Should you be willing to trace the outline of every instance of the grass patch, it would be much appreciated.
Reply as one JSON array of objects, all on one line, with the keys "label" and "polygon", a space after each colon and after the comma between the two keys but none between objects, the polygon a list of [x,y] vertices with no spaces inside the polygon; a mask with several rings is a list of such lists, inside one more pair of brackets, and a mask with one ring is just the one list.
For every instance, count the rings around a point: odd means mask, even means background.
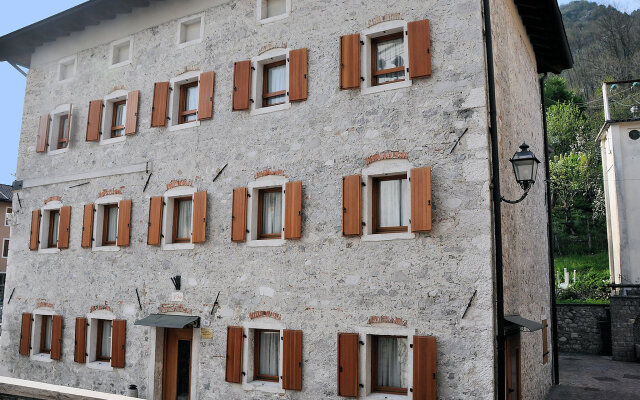
[{"label": "grass patch", "polygon": [[557,302],[559,304],[610,304],[610,301],[607,299],[593,299],[589,298],[584,300],[578,299],[558,299]]},{"label": "grass patch", "polygon": [[577,255],[555,256],[554,261],[555,270],[563,274],[565,267],[572,275],[574,268],[578,273],[582,272],[597,271],[609,271],[609,267],[608,252],[601,252],[601,253],[582,255]]},{"label": "grass patch", "polygon": [[[564,269],[566,268],[569,273],[571,285],[567,288],[563,289],[556,287],[557,303],[584,304],[609,304],[609,290],[607,286],[609,282],[608,252],[601,252],[601,253],[581,255],[568,255],[555,258],[555,269],[560,280],[564,281]],[[576,270],[576,282],[573,281],[573,271]]]}]

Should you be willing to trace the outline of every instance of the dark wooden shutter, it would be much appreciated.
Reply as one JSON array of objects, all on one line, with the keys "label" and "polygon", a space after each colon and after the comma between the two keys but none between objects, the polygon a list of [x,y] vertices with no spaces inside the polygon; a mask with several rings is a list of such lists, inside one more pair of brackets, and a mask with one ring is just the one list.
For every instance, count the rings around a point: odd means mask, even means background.
[{"label": "dark wooden shutter", "polygon": [[409,63],[409,75],[410,79],[430,76],[432,71],[431,65],[430,24],[429,20],[421,20],[408,23],[408,41]]},{"label": "dark wooden shutter", "polygon": [[53,315],[52,318],[51,346],[50,351],[50,358],[53,360],[60,360],[61,358],[62,337],[63,323],[63,317],[59,315]]},{"label": "dark wooden shutter", "polygon": [[237,62],[234,64],[233,97],[233,104],[232,111],[249,110],[251,73],[251,60]]},{"label": "dark wooden shutter", "polygon": [[157,196],[150,199],[149,217],[148,228],[148,245],[158,246],[161,244],[162,230],[162,223],[164,200],[162,196]]},{"label": "dark wooden shutter", "polygon": [[79,317],[76,318],[75,331],[75,340],[74,357],[74,361],[78,363],[86,363],[86,335],[87,319],[85,318]]},{"label": "dark wooden shutter", "polygon": [[22,316],[21,333],[19,345],[19,355],[29,356],[31,347],[31,334],[32,318],[32,314],[28,313],[23,313]]},{"label": "dark wooden shutter", "polygon": [[60,208],[60,214],[59,225],[58,240],[57,247],[60,249],[68,249],[69,247],[70,226],[71,210],[71,206],[65,206]]},{"label": "dark wooden shutter", "polygon": [[361,175],[352,175],[350,176],[343,177],[343,202],[342,219],[343,235],[347,236],[362,235],[362,180]]},{"label": "dark wooden shutter", "polygon": [[101,122],[103,106],[103,100],[93,100],[95,101],[90,101],[87,124],[86,141],[99,141],[100,137],[101,126]]},{"label": "dark wooden shutter", "polygon": [[425,167],[423,168],[416,168],[411,170],[410,182],[411,186],[411,228],[412,232],[427,232],[431,230],[432,226],[432,207],[431,184],[431,167]]},{"label": "dark wooden shutter", "polygon": [[132,91],[128,93],[126,107],[125,131],[125,135],[134,135],[137,131],[137,125],[138,115],[139,101],[140,91]]},{"label": "dark wooden shutter", "polygon": [[436,337],[413,336],[413,341],[413,400],[436,400],[436,389],[437,385],[436,374],[436,356],[437,352],[436,343]]},{"label": "dark wooden shutter", "polygon": [[246,241],[247,225],[246,221],[247,217],[247,206],[248,190],[245,186],[244,188],[236,188],[233,192],[232,216],[231,239],[234,242],[242,242]]},{"label": "dark wooden shutter", "polygon": [[167,114],[169,91],[169,82],[156,82],[154,85],[154,91],[152,107],[151,127],[165,127],[167,123]]},{"label": "dark wooden shutter", "polygon": [[360,34],[353,34],[340,37],[339,61],[340,75],[340,89],[354,89],[360,87],[361,79],[361,53]]},{"label": "dark wooden shutter", "polygon": [[192,243],[204,243],[206,236],[206,228],[207,206],[207,192],[205,191],[194,193],[193,200],[193,213],[192,236]]},{"label": "dark wooden shutter", "polygon": [[302,331],[298,330],[283,330],[283,372],[282,379],[283,389],[288,390],[302,390]]},{"label": "dark wooden shutter", "polygon": [[117,246],[129,246],[130,242],[130,232],[131,216],[132,200],[123,200],[119,202],[118,217],[117,240]]},{"label": "dark wooden shutter", "polygon": [[82,234],[81,247],[86,248],[92,247],[93,235],[94,206],[94,203],[84,205],[83,220],[83,225]]},{"label": "dark wooden shutter", "polygon": [[30,240],[30,244],[29,246],[30,250],[38,250],[40,228],[41,214],[40,210],[34,210],[32,213],[31,227]]},{"label": "dark wooden shutter", "polygon": [[308,89],[308,80],[307,76],[308,72],[308,52],[307,48],[303,48],[290,51],[289,56],[289,99],[291,102],[296,101],[302,101],[307,99]]},{"label": "dark wooden shutter", "polygon": [[213,107],[214,85],[215,74],[214,71],[201,73],[199,83],[198,120],[212,119],[213,114]]},{"label": "dark wooden shutter", "polygon": [[548,338],[548,320],[546,319],[542,321],[543,330],[542,328],[543,349],[543,363],[545,364],[547,363],[549,359]]},{"label": "dark wooden shutter", "polygon": [[285,186],[285,222],[284,231],[285,239],[301,239],[302,208],[302,181],[297,181],[295,182],[287,182]]},{"label": "dark wooden shutter", "polygon": [[359,363],[359,335],[356,333],[338,333],[338,395],[344,397],[358,397]]},{"label": "dark wooden shutter", "polygon": [[50,122],[50,118],[48,114],[40,116],[39,128],[38,132],[37,141],[36,152],[40,153],[41,152],[46,152],[47,146],[47,142],[49,130]]},{"label": "dark wooden shutter", "polygon": [[244,333],[242,327],[235,327],[229,326],[227,329],[227,343],[226,366],[225,381],[233,383],[242,383],[242,362],[243,340]]},{"label": "dark wooden shutter", "polygon": [[125,366],[126,335],[126,320],[112,320],[112,341],[111,366],[115,368],[124,368]]}]

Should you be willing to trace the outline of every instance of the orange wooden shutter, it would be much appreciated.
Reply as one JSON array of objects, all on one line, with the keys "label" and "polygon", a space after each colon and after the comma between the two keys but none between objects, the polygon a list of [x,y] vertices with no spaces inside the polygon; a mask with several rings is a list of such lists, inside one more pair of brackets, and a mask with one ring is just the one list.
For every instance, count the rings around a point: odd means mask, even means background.
[{"label": "orange wooden shutter", "polygon": [[199,120],[211,119],[213,115],[213,106],[214,84],[215,75],[214,71],[211,71],[200,74],[199,90],[198,119]]},{"label": "orange wooden shutter", "polygon": [[70,226],[71,208],[70,206],[61,207],[60,212],[59,226],[58,239],[57,247],[60,249],[68,249],[69,247]]},{"label": "orange wooden shutter", "polygon": [[32,314],[28,313],[23,313],[22,318],[21,333],[19,345],[19,355],[29,356],[31,347],[31,334],[32,318]]},{"label": "orange wooden shutter", "polygon": [[125,366],[126,333],[126,320],[112,320],[112,351],[111,366],[115,368],[124,368]]},{"label": "orange wooden shutter", "polygon": [[231,326],[227,328],[227,343],[226,366],[225,381],[233,383],[242,383],[242,362],[243,340],[244,333],[242,327],[233,327]]},{"label": "orange wooden shutter", "polygon": [[344,397],[358,397],[358,383],[359,375],[358,371],[359,365],[359,335],[356,333],[338,333],[338,395]]},{"label": "orange wooden shutter", "polygon": [[362,235],[362,191],[361,184],[362,180],[361,175],[353,175],[349,176],[343,177],[343,204],[342,217],[343,235],[347,236]]},{"label": "orange wooden shutter", "polygon": [[30,238],[30,247],[29,245],[30,250],[38,250],[39,240],[40,227],[41,215],[40,210],[34,210],[32,213],[31,229]]},{"label": "orange wooden shutter", "polygon": [[289,99],[291,102],[296,101],[302,101],[307,99],[308,89],[308,81],[307,77],[308,71],[308,52],[307,48],[303,48],[290,51],[289,56]]},{"label": "orange wooden shutter", "polygon": [[45,152],[47,148],[47,142],[50,122],[50,118],[48,114],[45,114],[40,117],[39,127],[37,141],[36,152]]},{"label": "orange wooden shutter", "polygon": [[62,337],[63,321],[63,317],[59,315],[53,315],[52,318],[51,346],[50,351],[50,358],[53,360],[60,360],[61,358]]},{"label": "orange wooden shutter", "polygon": [[123,200],[119,202],[118,217],[117,240],[117,246],[129,246],[130,242],[130,232],[131,216],[132,200]]},{"label": "orange wooden shutter", "polygon": [[74,361],[78,363],[86,363],[86,336],[87,318],[76,317],[75,334],[75,342],[74,357]]},{"label": "orange wooden shutter", "polygon": [[302,331],[298,330],[283,330],[283,370],[282,381],[283,389],[288,390],[302,390]]},{"label": "orange wooden shutter", "polygon": [[251,71],[251,60],[246,61],[237,62],[234,64],[233,97],[233,104],[232,111],[244,110],[249,110],[250,93]]},{"label": "orange wooden shutter", "polygon": [[248,189],[246,188],[236,188],[233,192],[232,216],[231,239],[234,242],[242,242],[246,241],[246,229]]},{"label": "orange wooden shutter", "polygon": [[412,232],[427,232],[431,230],[432,224],[432,208],[431,185],[431,167],[411,169],[411,188],[411,228]]},{"label": "orange wooden shutter", "polygon": [[206,228],[207,206],[207,194],[206,190],[201,192],[196,192],[193,197],[193,208],[192,243],[204,243],[206,236]]},{"label": "orange wooden shutter", "polygon": [[139,101],[140,91],[132,91],[128,93],[126,105],[125,133],[125,135],[134,135],[137,131],[137,123],[138,115]]},{"label": "orange wooden shutter", "polygon": [[87,124],[86,141],[99,141],[100,137],[101,129],[101,121],[103,105],[103,100],[95,100],[94,101],[90,101]]},{"label": "orange wooden shutter", "polygon": [[148,228],[148,245],[158,246],[161,244],[162,230],[162,220],[163,212],[164,200],[162,196],[157,196],[150,199],[149,217]]},{"label": "orange wooden shutter", "polygon": [[285,239],[301,239],[302,208],[302,181],[297,181],[295,182],[287,182],[285,186],[285,222],[284,231]]},{"label": "orange wooden shutter", "polygon": [[437,351],[436,344],[436,337],[413,336],[413,341],[413,400],[436,400],[436,389],[437,385],[436,374],[436,355]]},{"label": "orange wooden shutter", "polygon": [[352,89],[360,87],[361,79],[361,61],[360,34],[353,34],[340,37],[340,45],[339,54],[340,58],[339,62],[340,74],[340,89]]},{"label": "orange wooden shutter", "polygon": [[86,248],[92,247],[93,237],[93,231],[94,209],[94,203],[84,205],[83,220],[83,225],[82,234],[81,247]]},{"label": "orange wooden shutter", "polygon": [[169,82],[156,82],[154,85],[154,91],[152,107],[151,127],[165,127],[167,123],[167,114],[169,91]]},{"label": "orange wooden shutter", "polygon": [[429,77],[431,74],[430,29],[430,24],[429,20],[421,20],[408,23],[409,74],[409,78]]},{"label": "orange wooden shutter", "polygon": [[549,359],[548,338],[548,323],[547,319],[546,319],[542,321],[543,330],[542,328],[543,349],[543,364],[547,363]]}]

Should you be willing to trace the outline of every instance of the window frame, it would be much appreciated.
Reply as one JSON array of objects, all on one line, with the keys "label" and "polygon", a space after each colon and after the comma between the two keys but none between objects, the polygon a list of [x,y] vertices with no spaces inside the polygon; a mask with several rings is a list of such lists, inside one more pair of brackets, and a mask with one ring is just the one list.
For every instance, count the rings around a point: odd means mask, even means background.
[{"label": "window frame", "polygon": [[[112,137],[112,130],[115,117],[115,105],[119,103],[124,102],[127,107],[129,106],[129,92],[125,90],[121,89],[113,92],[107,95],[103,98],[103,108],[102,112],[103,118],[101,118],[101,131],[107,133],[100,135],[99,145],[106,145],[124,142],[128,136],[125,132],[120,136]],[[122,129],[126,129],[126,113],[125,116],[125,124]]]},{"label": "window frame", "polygon": [[[377,70],[377,65],[378,45],[384,42],[400,38],[403,39],[403,47],[405,40],[405,33],[401,31],[382,36],[375,37],[371,38],[371,86],[377,86],[401,82],[405,81],[407,77],[405,69],[406,69],[406,65],[389,69],[381,70]],[[380,83],[378,81],[378,76],[401,71],[404,71],[405,73],[402,79]]]},{"label": "window frame", "polygon": [[[169,132],[200,126],[201,121],[197,118],[199,110],[196,110],[196,120],[187,122],[180,123],[181,95],[181,86],[195,82],[197,82],[199,88],[200,82],[200,76],[202,72],[199,70],[186,72],[176,77],[171,78],[169,82],[170,86],[168,105],[168,117],[167,128]],[[197,93],[198,97],[196,103],[199,107],[199,94],[200,90],[198,88]]]},{"label": "window frame", "polygon": [[97,319],[96,322],[96,346],[95,361],[106,362],[110,362],[112,357],[104,357],[102,354],[102,341],[104,326],[104,321],[109,321],[111,324],[111,328],[110,347],[112,342],[112,338],[113,320]]},{"label": "window frame", "polygon": [[[126,113],[127,99],[122,100],[117,100],[112,103],[112,114],[110,132],[109,138],[113,139],[114,138],[119,138],[125,136],[124,132],[126,124]],[[124,114],[125,124],[121,125],[116,125],[116,119],[118,107],[123,105],[125,107]],[[113,132],[117,130],[122,130],[122,134],[117,136]]]},{"label": "window frame", "polygon": [[[279,382],[280,378],[280,355],[281,331],[274,329],[254,329],[254,374],[253,376],[254,380],[258,381]],[[260,364],[260,336],[262,332],[269,333],[278,333],[278,352],[279,356],[278,365],[278,374],[274,376],[260,374],[259,370]]]},{"label": "window frame", "polygon": [[[71,80],[76,76],[77,68],[77,55],[73,55],[59,60],[57,70],[57,82],[67,82]],[[63,68],[65,72],[69,75],[63,78]],[[72,68],[70,75],[67,68]]]},{"label": "window frame", "polygon": [[[250,115],[258,115],[266,113],[290,109],[292,104],[289,99],[290,71],[289,58],[290,48],[274,48],[251,59],[251,75],[250,102]],[[284,102],[277,104],[264,106],[264,91],[266,86],[265,81],[265,67],[283,61],[285,62],[285,85]]]},{"label": "window frame", "polygon": [[[371,335],[371,393],[379,393],[403,395],[408,395],[408,388],[402,388],[382,386],[377,385],[378,359],[378,339],[381,337],[401,339],[406,339],[408,344],[409,342],[408,337],[395,335]],[[407,375],[408,373],[408,367],[407,369]]]},{"label": "window frame", "polygon": [[[171,237],[172,239],[172,243],[191,243],[192,238],[193,224],[193,195],[187,196],[176,197],[171,200],[173,200],[172,231]],[[178,216],[179,204],[183,202],[191,202],[191,220],[190,233],[188,237],[183,238],[177,237],[178,225]]]},{"label": "window frame", "polygon": [[[102,205],[103,209],[102,233],[101,244],[102,247],[113,246],[117,245],[118,226],[119,210],[119,203],[111,203]],[[108,235],[109,231],[109,223],[108,225],[109,211],[116,208],[116,224],[115,228],[116,240],[112,241],[107,240]]]},{"label": "window frame", "polygon": [[272,247],[283,246],[287,241],[284,237],[284,231],[281,232],[281,236],[268,240],[263,240],[259,239],[258,219],[259,197],[259,191],[265,189],[272,189],[282,190],[282,226],[284,229],[285,223],[285,215],[286,195],[285,190],[286,184],[290,181],[287,177],[280,175],[267,175],[250,182],[247,186],[249,197],[247,200],[247,230],[246,245],[250,247]]},{"label": "window frame", "polygon": [[46,248],[48,249],[57,248],[58,241],[59,239],[56,233],[56,239],[55,244],[52,240],[54,231],[55,231],[54,226],[55,217],[57,214],[58,220],[58,228],[59,230],[60,218],[60,209],[54,209],[47,212],[49,213],[48,218],[49,216],[47,231],[47,235]]},{"label": "window frame", "polygon": [[[195,244],[192,242],[193,220],[193,199],[195,194],[199,190],[194,186],[178,186],[168,190],[162,195],[163,199],[161,241],[160,246],[162,250],[190,250],[195,248]],[[189,240],[185,242],[173,242],[173,230],[174,222],[175,199],[186,197],[191,198],[192,206],[191,230]]]},{"label": "window frame", "polygon": [[[8,238],[4,238],[2,242],[2,247],[0,255],[2,259],[7,259],[9,254],[9,243],[10,239]],[[6,255],[5,252],[5,248],[6,250]]]},{"label": "window frame", "polygon": [[[70,139],[73,132],[72,128],[75,118],[73,118],[73,105],[68,103],[57,106],[54,110],[52,110],[49,114],[50,121],[49,130],[47,134],[47,145],[46,154],[53,155],[63,153],[68,151],[71,146],[71,141]],[[61,120],[66,117],[68,124],[68,134],[66,140],[66,146],[59,148],[58,146],[60,139],[63,125]]]},{"label": "window frame", "polygon": [[[391,175],[376,177],[372,177],[372,198],[371,203],[372,211],[371,215],[373,224],[372,223],[373,234],[390,233],[407,233],[410,225],[393,227],[379,227],[379,198],[380,182],[406,179],[408,183],[407,173],[398,175]],[[405,195],[410,196],[410,192]],[[408,184],[407,185],[408,190]]]},{"label": "window frame", "polygon": [[[93,251],[119,251],[121,247],[117,245],[117,238],[115,244],[111,245],[104,245],[105,221],[106,207],[111,206],[119,207],[119,203],[123,200],[123,196],[119,194],[112,195],[107,195],[103,197],[100,197],[94,201],[93,237],[91,249]],[[118,233],[118,228],[116,223],[116,236]],[[118,210],[118,223],[119,221],[119,208]]]},{"label": "window frame", "polygon": [[269,17],[266,16],[267,5],[266,2],[268,0],[257,0],[256,11],[257,22],[261,24],[265,24],[281,20],[286,18],[290,15],[291,11],[291,0],[285,0],[285,13]]},{"label": "window frame", "polygon": [[[194,87],[198,88],[196,92],[199,92],[199,79],[194,81],[185,83],[180,85],[179,109],[178,110],[178,124],[182,124],[189,123],[197,121],[198,108],[187,110],[186,111],[187,89]],[[197,119],[190,121],[186,121],[186,117],[190,116],[193,115]],[[196,102],[197,106],[199,98]]]},{"label": "window frame", "polygon": [[[285,104],[287,101],[287,94],[288,78],[286,77],[287,69],[287,60],[285,59],[266,64],[263,64],[262,69],[263,77],[262,100],[262,108],[270,107]],[[284,65],[285,69],[285,89],[279,91],[273,92],[267,92],[268,88],[268,72],[270,69]],[[278,103],[271,104],[267,104],[268,99],[273,97],[282,96],[284,95],[283,101]]]},{"label": "window frame", "polygon": [[[116,68],[130,64],[132,62],[133,42],[133,38],[134,37],[130,36],[125,38],[112,42],[110,46],[110,56],[109,69]],[[127,60],[122,60],[118,59],[115,63],[116,59],[115,54],[116,50],[121,48],[125,46],[125,44],[128,44],[129,50],[129,56]]]},{"label": "window frame", "polygon": [[258,228],[257,233],[257,240],[267,240],[282,239],[282,232],[277,233],[267,234],[263,233],[262,228],[262,219],[264,210],[263,203],[265,193],[281,193],[281,215],[283,215],[284,202],[284,198],[283,194],[282,187],[273,187],[269,188],[262,188],[258,189],[258,205],[257,224]]},{"label": "window frame", "polygon": [[8,216],[12,214],[12,207],[6,207],[5,212],[4,222],[4,226],[10,226],[10,224],[8,222]]},{"label": "window frame", "polygon": [[41,330],[40,337],[39,352],[37,353],[44,354],[51,354],[51,343],[49,343],[49,348],[45,347],[46,342],[47,324],[47,320],[50,320],[49,329],[52,335],[52,315],[41,315]]},{"label": "window frame", "polygon": [[[204,33],[204,13],[199,13],[201,14],[197,14],[185,17],[179,20],[177,26],[177,40],[176,42],[179,49],[191,45],[201,43],[203,39]],[[186,41],[186,32],[185,35],[185,41],[182,40],[183,36],[183,26],[186,30],[186,26],[194,24],[196,20],[199,20],[200,27],[199,28],[199,38]]]},{"label": "window frame", "polygon": [[68,125],[70,121],[70,114],[63,114],[58,117],[58,132],[56,144],[56,150],[62,150],[68,146],[69,139],[64,137],[65,135],[65,120]]}]

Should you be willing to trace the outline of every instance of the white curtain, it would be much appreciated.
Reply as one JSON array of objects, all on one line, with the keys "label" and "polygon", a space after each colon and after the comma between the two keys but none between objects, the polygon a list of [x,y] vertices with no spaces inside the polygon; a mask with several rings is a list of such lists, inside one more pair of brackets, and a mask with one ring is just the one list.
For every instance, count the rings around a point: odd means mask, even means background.
[{"label": "white curtain", "polygon": [[[270,93],[286,90],[286,65],[282,65],[267,69],[267,92]],[[273,104],[280,103],[284,100],[285,95],[272,97],[267,99],[267,104],[269,105]]]},{"label": "white curtain", "polygon": [[106,241],[112,242],[116,241],[117,230],[118,216],[118,207],[110,207],[106,210],[108,210],[107,223],[108,223],[107,230],[107,236]]},{"label": "white curtain", "polygon": [[51,236],[51,240],[50,242],[55,244],[58,240],[59,226],[59,220],[60,216],[59,212],[53,212],[50,214],[50,218],[53,218],[53,222],[52,220],[53,226]]},{"label": "white curtain", "polygon": [[377,382],[378,386],[382,386],[400,388],[408,388],[407,379],[408,357],[407,338],[383,337],[378,337],[378,347]]},{"label": "white curtain", "polygon": [[379,194],[378,215],[380,227],[387,227],[408,226],[409,220],[409,196],[407,192],[407,179],[398,180],[379,181]]},{"label": "white curtain", "polygon": [[279,376],[279,336],[280,336],[279,332],[260,332],[260,358],[259,373],[262,375]]},{"label": "white curtain", "polygon": [[[126,112],[126,103],[118,105],[115,109],[115,121],[114,126],[124,126],[125,124]],[[124,133],[124,129],[113,130],[113,136],[118,137],[116,136],[120,136]]]},{"label": "white curtain", "polygon": [[45,330],[44,347],[47,349],[51,349],[51,345],[52,325],[52,317],[50,316],[43,316],[43,322],[45,325]]},{"label": "white curtain", "polygon": [[[400,38],[377,43],[377,69],[380,70],[390,69],[402,66],[404,66],[404,52],[403,39],[401,38]],[[393,81],[404,77],[404,71],[405,70],[383,75],[378,77],[378,82],[381,83],[389,81]]]},{"label": "white curtain", "polygon": [[276,234],[282,232],[282,192],[263,192],[262,219],[262,234]]},{"label": "white curtain", "polygon": [[189,238],[191,234],[192,210],[192,203],[190,199],[185,201],[180,201],[178,205],[177,232],[177,238]]},{"label": "white curtain", "polygon": [[111,341],[112,325],[112,321],[108,320],[103,320],[102,328],[101,347],[101,356],[105,358],[111,357]]}]

